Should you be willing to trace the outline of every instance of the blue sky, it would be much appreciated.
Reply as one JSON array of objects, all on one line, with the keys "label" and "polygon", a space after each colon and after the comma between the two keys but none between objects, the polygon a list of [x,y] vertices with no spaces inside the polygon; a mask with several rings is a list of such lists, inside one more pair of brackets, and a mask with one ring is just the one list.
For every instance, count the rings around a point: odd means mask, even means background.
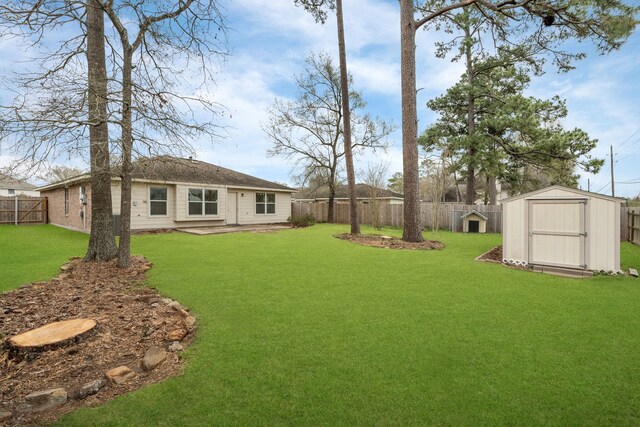
[{"label": "blue sky", "polygon": [[[235,0],[225,3],[231,54],[222,67],[210,97],[228,108],[222,123],[228,127],[228,136],[214,145],[199,145],[197,158],[271,180],[289,182],[290,165],[284,160],[265,156],[269,146],[260,125],[266,121],[266,110],[277,97],[292,97],[295,91],[293,76],[303,71],[305,58],[310,52],[325,51],[337,58],[337,46],[335,20],[332,15],[325,25],[317,24],[305,11],[294,6],[292,1]],[[616,195],[633,196],[640,192],[640,79],[637,72],[640,68],[640,35],[637,31],[620,51],[601,57],[587,45],[579,47],[588,53],[587,59],[576,63],[576,70],[559,75],[549,66],[546,75],[533,80],[529,93],[534,96],[547,98],[557,94],[568,101],[569,115],[564,124],[567,128],[580,127],[600,141],[593,154],[604,159],[610,145],[614,146]],[[368,103],[368,112],[400,126],[399,8],[395,0],[350,0],[345,3],[345,21],[348,65],[357,89],[361,90]],[[418,103],[420,131],[436,118],[426,107],[427,100],[439,95],[458,80],[463,71],[461,65],[434,57],[434,41],[443,36],[432,31],[419,31],[417,39],[417,72],[419,92]],[[362,169],[368,161],[387,160],[390,173],[401,170],[401,137],[399,129],[389,139],[390,149],[385,153],[356,158],[356,169]],[[588,177],[591,182],[591,190],[610,194],[610,171],[608,163],[597,176],[582,174],[581,186],[586,189]],[[5,46],[0,46],[0,72],[6,69],[10,57]]]},{"label": "blue sky", "polygon": [[[289,182],[289,165],[281,159],[267,159],[265,152],[269,146],[259,126],[266,118],[265,110],[276,97],[289,97],[294,95],[293,75],[303,72],[305,57],[312,51],[324,50],[337,57],[335,20],[330,18],[325,25],[316,24],[306,12],[287,1],[265,2],[258,0],[244,0],[231,2],[228,7],[229,39],[233,51],[219,79],[216,98],[229,109],[232,116],[226,122],[231,128],[228,140],[200,152],[200,156],[204,159],[274,180]],[[633,134],[640,129],[640,82],[637,71],[640,67],[640,35],[637,31],[621,50],[604,56],[598,54],[587,44],[577,47],[588,53],[587,58],[575,64],[577,69],[560,75],[550,66],[546,74],[533,80],[529,93],[534,96],[547,98],[557,94],[567,100],[569,115],[564,124],[567,128],[580,127],[599,140],[593,155],[603,158],[608,155],[610,145],[614,145],[616,195],[633,196],[640,193],[640,132]],[[370,113],[400,125],[399,13],[397,2],[377,0],[352,0],[345,3],[346,39],[349,71],[353,74],[356,88],[363,92]],[[427,100],[439,95],[458,80],[463,71],[461,65],[434,57],[434,41],[443,35],[420,30],[417,39],[417,71],[419,92],[418,105],[421,131],[436,118],[426,107]],[[582,174],[581,185],[586,189],[589,178],[592,191],[610,193],[610,168],[608,162],[598,175]],[[387,153],[377,154],[374,160],[381,157],[390,163],[389,173],[401,170],[401,136],[399,130],[390,137],[391,147]],[[356,169],[363,168],[372,156],[356,158]],[[623,183],[629,181],[639,181],[634,184]]]}]

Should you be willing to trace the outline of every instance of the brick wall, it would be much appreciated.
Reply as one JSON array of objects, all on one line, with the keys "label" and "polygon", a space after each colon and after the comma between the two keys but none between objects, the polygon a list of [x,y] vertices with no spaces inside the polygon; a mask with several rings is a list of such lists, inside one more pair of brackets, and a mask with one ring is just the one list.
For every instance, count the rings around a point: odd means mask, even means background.
[{"label": "brick wall", "polygon": [[[85,186],[87,203],[84,209],[80,199],[80,189],[81,185],[73,185],[68,187],[69,207],[69,212],[65,215],[65,188],[59,188],[42,192],[42,196],[46,196],[48,199],[49,223],[73,229],[89,231],[91,222],[90,187],[87,182]],[[86,221],[83,221],[82,212],[86,215]]]}]

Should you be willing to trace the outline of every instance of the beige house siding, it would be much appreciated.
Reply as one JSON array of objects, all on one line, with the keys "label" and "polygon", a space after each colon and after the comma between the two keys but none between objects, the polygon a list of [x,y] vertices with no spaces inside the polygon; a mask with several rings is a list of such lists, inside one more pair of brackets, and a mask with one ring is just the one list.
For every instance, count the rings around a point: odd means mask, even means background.
[{"label": "beige house siding", "polygon": [[[225,218],[226,200],[226,191],[225,187],[221,186],[205,185],[193,183],[194,184],[182,184],[176,185],[175,212],[175,216],[174,217],[176,222],[214,222],[221,225]],[[197,216],[190,216],[188,213],[188,192],[190,188],[209,190],[216,190],[218,194],[217,209],[217,215]]]},{"label": "beige house siding", "polygon": [[[132,187],[131,230],[138,230],[168,228],[210,226],[222,225],[224,221],[224,214],[223,209],[225,197],[224,187],[214,186],[204,186],[200,184],[185,184],[155,183],[133,182]],[[189,188],[218,189],[218,215],[214,216],[197,217],[188,215],[188,201],[187,196]],[[150,209],[149,192],[151,187],[167,187],[167,215],[150,215]],[[112,187],[112,193],[114,201],[114,214],[120,214],[120,186]]]},{"label": "beige house siding", "polygon": [[[25,196],[36,197],[40,197],[40,192],[36,190],[17,189],[10,186],[1,188],[0,189],[0,197],[12,197],[21,195]],[[8,190],[13,190],[13,193],[12,193]]]},{"label": "beige house siding", "polygon": [[[618,236],[620,225],[620,202],[614,199],[585,192],[562,188],[552,187],[547,190],[536,192],[506,200],[503,204],[503,259],[545,265],[577,266],[583,265],[590,270],[620,271],[620,244]],[[586,237],[577,235],[586,231]],[[537,230],[532,236],[530,230]]]},{"label": "beige house siding", "polygon": [[[227,200],[227,192],[237,192],[237,224],[246,224],[282,223],[287,221],[291,214],[291,194],[287,192],[268,190],[257,190],[237,188],[229,188],[217,185],[205,185],[194,183],[168,183],[132,182],[131,230],[146,230],[153,229],[220,226],[226,224]],[[87,204],[84,208],[87,222],[83,221],[80,213],[83,209],[80,199],[80,185],[76,184],[69,186],[69,197],[70,207],[68,216],[64,214],[64,187],[42,192],[49,198],[49,223],[76,230],[89,231],[91,221],[90,188],[87,182]],[[188,193],[189,187],[218,190],[217,215],[193,216],[188,215]],[[159,216],[150,214],[149,187],[167,187],[167,215]],[[256,214],[255,201],[256,192],[276,193],[276,214]],[[114,181],[111,186],[113,215],[120,215],[121,190],[119,181]]]},{"label": "beige house siding", "polygon": [[[268,190],[248,190],[237,188],[229,188],[228,191],[238,193],[238,224],[285,223],[291,215],[291,193]],[[256,193],[275,193],[276,199],[275,214],[256,214]]]}]

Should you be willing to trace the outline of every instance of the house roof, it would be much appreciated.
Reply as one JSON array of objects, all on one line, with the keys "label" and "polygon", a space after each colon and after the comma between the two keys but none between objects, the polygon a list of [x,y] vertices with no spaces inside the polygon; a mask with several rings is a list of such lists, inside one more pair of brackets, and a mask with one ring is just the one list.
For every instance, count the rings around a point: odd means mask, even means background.
[{"label": "house roof", "polygon": [[463,219],[469,216],[474,215],[475,215],[486,221],[487,219],[488,221],[488,217],[474,209],[461,216],[461,219]]},{"label": "house roof", "polygon": [[[328,187],[324,186],[316,189],[307,188],[303,188],[291,196],[295,199],[329,199],[329,191]],[[360,199],[367,199],[371,197],[371,192],[374,187],[363,183],[358,183],[356,186],[356,197]],[[394,198],[403,199],[404,195],[387,189],[377,188],[377,198]],[[349,197],[347,186],[341,185],[336,189],[335,199],[344,199]]]},{"label": "house roof", "polygon": [[295,190],[286,186],[222,167],[198,160],[160,156],[162,157],[143,158],[133,163],[132,178],[135,179],[197,183],[232,186],[243,187],[272,189],[295,192]]},{"label": "house roof", "polygon": [[4,174],[0,174],[0,188],[8,188],[18,190],[33,190],[37,187],[24,181],[15,179],[9,176]]},{"label": "house roof", "polygon": [[[141,158],[132,163],[132,180],[137,181],[168,182],[183,183],[195,183],[209,185],[222,185],[236,187],[275,190],[294,192],[295,190],[283,185],[279,184],[219,166],[198,160],[163,156],[148,158]],[[48,190],[62,186],[84,181],[90,178],[90,174],[84,174],[70,179],[42,187],[41,190]]]},{"label": "house roof", "polygon": [[557,189],[566,191],[574,193],[580,195],[608,200],[620,203],[624,203],[626,199],[609,196],[601,194],[558,185],[555,185],[547,187],[541,189],[500,200],[499,202],[502,204],[515,200],[523,198],[529,198],[543,193],[548,191]]}]

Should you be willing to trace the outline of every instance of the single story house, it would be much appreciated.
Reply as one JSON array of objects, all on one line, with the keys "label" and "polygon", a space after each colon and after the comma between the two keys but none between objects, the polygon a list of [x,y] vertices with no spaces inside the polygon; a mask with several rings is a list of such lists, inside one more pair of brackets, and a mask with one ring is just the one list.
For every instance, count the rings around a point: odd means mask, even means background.
[{"label": "single story house", "polygon": [[[231,225],[283,223],[291,216],[291,195],[295,190],[279,184],[198,160],[162,156],[139,159],[133,163],[131,199],[131,229],[135,231],[169,228],[204,227]],[[89,231],[91,224],[91,199],[90,174],[82,175],[41,187],[40,192],[49,199],[49,223],[76,230]],[[114,218],[117,224],[120,212],[120,179],[113,177],[111,189]]]},{"label": "single story house", "polygon": [[15,179],[7,175],[0,174],[0,197],[11,197],[19,195],[34,197],[40,196],[39,190],[38,192],[35,186],[24,181]]},{"label": "single story house", "polygon": [[[402,204],[404,200],[404,195],[387,189],[378,188],[359,182],[356,186],[356,197],[358,201],[366,204],[370,202],[374,190],[378,201],[384,204]],[[328,203],[329,197],[329,192],[328,187],[324,186],[315,189],[307,188],[302,188],[292,195],[293,202],[308,202],[306,203],[320,202]],[[338,204],[343,203],[349,203],[348,187],[344,185],[340,185],[336,190],[334,201]]]}]

